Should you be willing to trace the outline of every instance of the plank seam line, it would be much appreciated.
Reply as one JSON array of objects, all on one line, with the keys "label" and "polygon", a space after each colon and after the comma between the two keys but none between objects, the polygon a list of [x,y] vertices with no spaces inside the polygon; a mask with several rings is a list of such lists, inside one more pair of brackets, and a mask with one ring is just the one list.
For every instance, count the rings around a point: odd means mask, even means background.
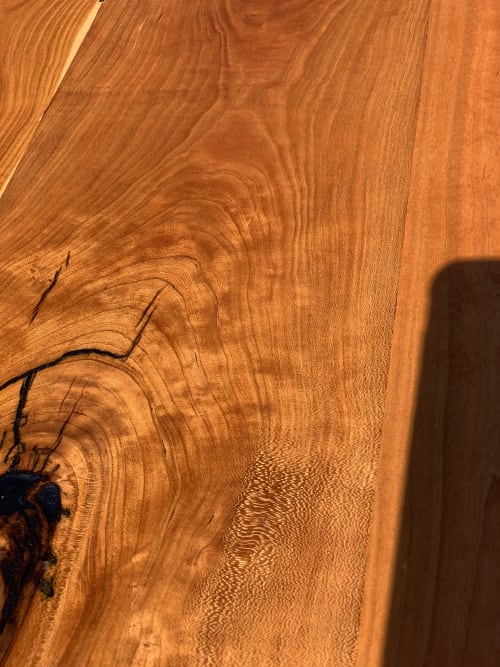
[{"label": "plank seam line", "polygon": [[[388,394],[390,371],[393,359],[393,337],[396,325],[398,306],[400,295],[401,273],[403,254],[407,232],[407,224],[408,208],[412,183],[412,176],[414,172],[415,150],[418,126],[421,109],[421,100],[425,67],[427,59],[429,30],[432,4],[432,0],[427,1],[427,16],[424,42],[422,52],[422,62],[417,98],[415,106],[415,119],[412,142],[411,161],[409,172],[408,185],[403,216],[403,226],[398,274],[391,335],[391,348],[389,356],[384,394],[384,406],[386,406]],[[372,550],[376,545],[372,544],[373,519],[375,512],[375,501],[378,491],[378,477],[380,457],[380,450],[379,448],[377,467],[374,478],[374,501],[371,506],[370,519],[370,530],[367,555],[365,563],[363,579],[363,591],[365,591],[366,582]],[[384,629],[384,635],[381,642],[382,650],[385,650],[388,627],[386,618]],[[354,665],[359,665],[359,643],[357,642]],[[390,588],[388,592],[389,600],[392,598],[393,582],[391,581]],[[360,612],[361,619],[366,613],[362,601]],[[401,517],[398,519],[398,529],[400,531]],[[381,664],[380,660],[377,664]]]}]

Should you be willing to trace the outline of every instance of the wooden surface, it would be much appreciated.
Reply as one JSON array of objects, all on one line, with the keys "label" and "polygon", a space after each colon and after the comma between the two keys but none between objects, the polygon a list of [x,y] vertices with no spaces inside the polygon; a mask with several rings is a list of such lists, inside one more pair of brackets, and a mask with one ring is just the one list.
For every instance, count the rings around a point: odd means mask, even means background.
[{"label": "wooden surface", "polygon": [[[361,627],[359,664],[463,665],[497,664],[500,653],[487,642],[481,645],[489,660],[471,659],[464,650],[471,617],[482,609],[485,624],[500,611],[473,601],[471,577],[477,572],[479,551],[478,534],[484,525],[485,495],[498,469],[499,426],[492,418],[498,402],[498,289],[488,270],[471,269],[472,297],[465,292],[461,305],[459,291],[452,283],[447,290],[443,285],[449,278],[445,268],[461,260],[487,260],[500,258],[499,199],[499,46],[500,7],[494,2],[433,3],[431,7],[398,292],[398,305],[394,328],[375,505]],[[472,404],[477,423],[467,437],[470,460],[464,460],[464,450],[457,459],[458,470],[446,467],[444,459],[455,456],[456,448],[449,441],[454,417]],[[463,313],[468,300],[476,310],[478,336],[468,335],[469,362],[453,349],[456,322],[472,326]],[[438,406],[426,426],[438,432],[426,438],[423,456],[415,447],[422,439],[422,414],[426,414],[425,391]],[[407,482],[419,475],[419,459],[428,455],[428,469],[407,500],[403,536],[401,532],[403,498]],[[413,523],[422,531],[396,565],[398,547],[407,540]],[[469,387],[468,404],[452,395],[453,383]],[[490,358],[485,368],[478,342],[488,340]],[[474,509],[464,512],[464,502],[471,489],[476,496]],[[453,534],[449,512],[462,526],[462,535]],[[422,550],[427,550],[427,575],[420,573]],[[448,579],[444,573],[458,559],[458,574]],[[412,474],[411,439],[417,471]],[[413,592],[403,593],[400,588],[404,580]],[[495,333],[483,333],[486,319]],[[482,389],[485,375],[489,379],[490,391]],[[475,477],[480,470],[485,474],[480,483]],[[391,600],[393,586],[398,591],[396,600]],[[498,549],[491,560],[500,562]],[[492,577],[492,591],[499,591]],[[433,288],[438,273],[442,277]],[[498,267],[491,272],[498,277]]]},{"label": "wooden surface", "polygon": [[94,0],[32,0],[28,1],[4,0],[0,3],[0,154],[0,194],[4,191],[13,173],[27,150],[32,137],[93,20],[100,4]]},{"label": "wooden surface", "polygon": [[[471,473],[474,510],[467,514],[471,547],[447,580],[435,576],[452,561],[462,525],[450,507],[467,481],[455,467],[448,485],[439,466],[428,465],[429,487],[418,481],[428,443],[415,406],[426,382],[442,387],[435,419],[450,405],[457,412],[474,403],[450,392],[433,365],[436,349],[448,353],[446,372],[465,383],[459,360],[470,347],[473,368],[478,337],[449,338],[440,333],[441,314],[468,332],[470,313],[462,304],[465,284],[480,315],[495,309],[498,269],[452,270],[454,290],[438,286],[432,312],[429,295],[436,273],[459,258],[498,258],[498,7],[493,0],[326,1],[150,0],[139,3],[108,0],[102,3],[66,3],[57,17],[31,3],[8,3],[1,17],[2,54],[32,31],[51,54],[44,65],[28,52],[3,58],[1,141],[7,147],[0,162],[5,191],[0,201],[1,291],[0,386],[38,367],[24,410],[22,468],[33,466],[34,451],[52,446],[67,421],[50,464],[69,513],[55,528],[54,596],[48,599],[28,584],[16,618],[0,638],[4,665],[421,665],[492,664],[484,651],[494,633],[482,620],[495,614],[495,597],[486,595],[498,543],[494,531],[497,504],[495,419],[488,417],[489,447],[474,449],[464,465]],[[21,380],[2,390],[0,429],[11,442]],[[425,502],[417,528],[430,543],[428,562],[405,536],[430,487],[437,503]],[[499,337],[490,323],[479,338],[497,351]],[[496,393],[494,366],[482,395],[489,406]],[[14,122],[11,108],[33,108],[27,121]],[[442,628],[448,610],[464,607],[451,624]],[[457,450],[435,440],[452,464]],[[462,597],[447,596],[447,588],[467,589]],[[472,475],[479,458],[484,476]]]}]

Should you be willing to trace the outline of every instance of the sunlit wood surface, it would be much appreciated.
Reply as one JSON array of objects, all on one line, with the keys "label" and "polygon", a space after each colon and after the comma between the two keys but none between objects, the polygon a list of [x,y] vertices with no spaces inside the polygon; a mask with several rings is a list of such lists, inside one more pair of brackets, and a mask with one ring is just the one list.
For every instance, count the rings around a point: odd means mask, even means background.
[{"label": "sunlit wood surface", "polygon": [[[36,451],[51,447],[67,423],[48,467],[69,512],[55,528],[54,597],[47,598],[30,583],[0,640],[4,665],[149,665],[298,666],[475,665],[474,654],[428,647],[429,623],[417,633],[394,620],[393,585],[398,572],[397,559],[431,285],[437,272],[458,258],[498,258],[498,131],[500,6],[493,0],[247,0],[171,0],[67,2],[5,2],[0,9],[1,68],[0,169],[1,314],[0,386],[40,366],[28,395],[21,428],[25,449],[19,466],[32,469]],[[0,434],[6,431],[3,453],[12,441],[21,380],[0,392]],[[62,358],[67,352],[84,349],[106,351]],[[389,626],[401,639],[388,649]]]}]

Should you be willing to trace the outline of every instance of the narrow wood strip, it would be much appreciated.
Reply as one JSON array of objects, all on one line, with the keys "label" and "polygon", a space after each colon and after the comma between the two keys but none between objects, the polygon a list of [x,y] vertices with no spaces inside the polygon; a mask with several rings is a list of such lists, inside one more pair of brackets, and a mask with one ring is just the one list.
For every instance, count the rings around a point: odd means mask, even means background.
[{"label": "narrow wood strip", "polygon": [[[429,607],[406,598],[405,612],[390,621],[394,586],[405,576],[396,561],[400,542],[405,539],[401,526],[412,439],[416,416],[416,404],[419,385],[428,375],[422,376],[424,338],[431,314],[432,286],[440,270],[458,260],[498,258],[500,254],[499,206],[499,128],[498,124],[500,7],[496,2],[436,2],[432,5],[412,171],[398,294],[398,302],[385,411],[381,452],[358,656],[358,665],[462,665],[461,634],[457,630],[455,652],[446,652],[439,640],[430,648]],[[418,515],[424,516],[429,488],[423,485],[412,509],[415,523]],[[428,546],[435,558],[441,537],[445,539],[446,529],[444,525]],[[441,609],[441,622],[434,618],[433,633],[443,623],[452,624],[449,615]],[[434,291],[446,308],[447,297],[443,297],[443,276]],[[488,296],[492,289],[488,278],[483,278],[481,291]],[[419,583],[420,590],[432,591],[432,583],[428,580]],[[436,494],[440,484],[436,467],[433,484]],[[439,501],[427,517],[428,522],[440,509]],[[412,615],[416,608],[425,613],[417,619]],[[391,622],[391,637],[386,641],[387,628]],[[459,361],[450,355],[450,368]],[[444,343],[443,358],[451,354]],[[445,327],[449,316],[442,312]],[[475,567],[466,559],[464,567]],[[445,484],[440,492],[450,493]],[[413,556],[411,551],[407,567],[411,565]],[[399,634],[399,648],[393,643]],[[450,288],[450,299],[456,298]],[[447,634],[441,633],[441,643]]]}]

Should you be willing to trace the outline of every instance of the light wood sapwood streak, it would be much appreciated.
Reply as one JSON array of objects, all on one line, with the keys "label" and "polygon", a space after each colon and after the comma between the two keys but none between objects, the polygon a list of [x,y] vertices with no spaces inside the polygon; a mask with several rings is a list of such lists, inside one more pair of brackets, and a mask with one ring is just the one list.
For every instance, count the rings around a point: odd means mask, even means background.
[{"label": "light wood sapwood streak", "polygon": [[93,0],[32,0],[28,1],[3,0],[0,6],[0,197],[7,186],[17,166],[26,152],[30,141],[53,96],[90,26],[101,4]]}]

